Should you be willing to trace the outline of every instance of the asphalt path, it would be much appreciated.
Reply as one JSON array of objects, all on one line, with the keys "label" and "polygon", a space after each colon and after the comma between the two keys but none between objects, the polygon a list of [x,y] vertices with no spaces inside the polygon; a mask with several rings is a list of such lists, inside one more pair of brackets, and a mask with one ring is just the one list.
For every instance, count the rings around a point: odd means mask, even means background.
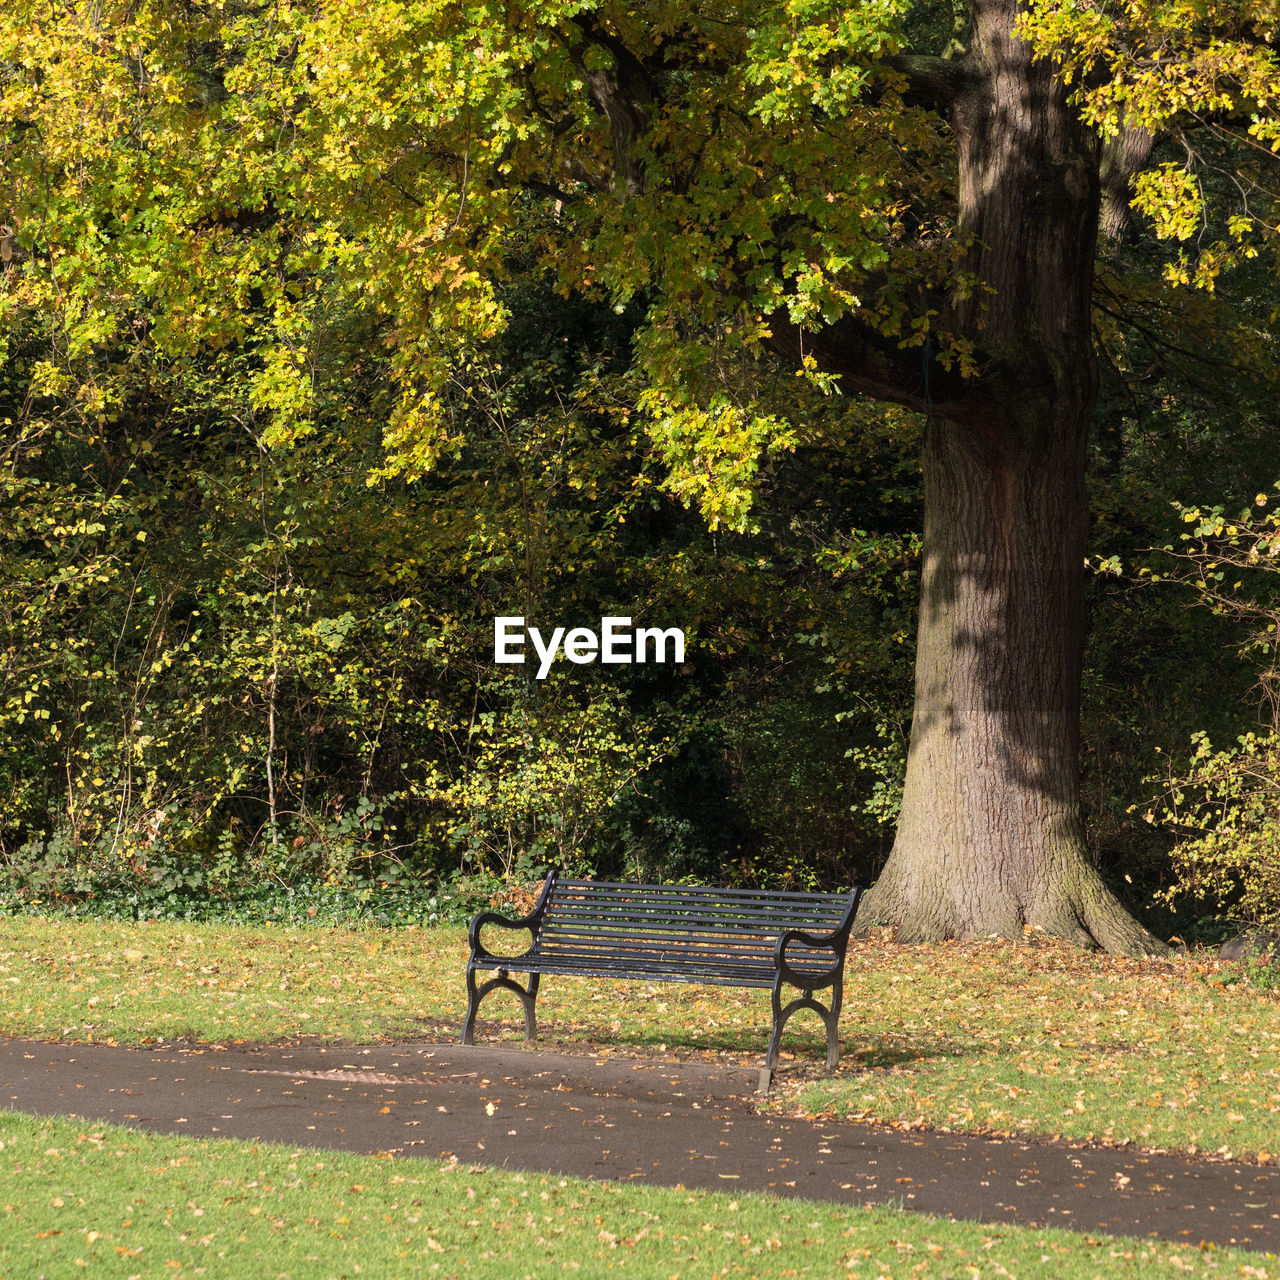
[{"label": "asphalt path", "polygon": [[754,1191],[853,1204],[891,1203],[940,1216],[1229,1245],[1280,1254],[1280,1169],[1121,1149],[1015,1141],[799,1119],[756,1110],[758,1072],[698,1062],[640,1061],[488,1046],[413,1044],[361,1047],[311,1044],[267,1047],[175,1046],[144,1049],[0,1039],[0,1108],[39,1114],[72,1114],[153,1131],[460,1161],[519,1170],[730,1191]]}]

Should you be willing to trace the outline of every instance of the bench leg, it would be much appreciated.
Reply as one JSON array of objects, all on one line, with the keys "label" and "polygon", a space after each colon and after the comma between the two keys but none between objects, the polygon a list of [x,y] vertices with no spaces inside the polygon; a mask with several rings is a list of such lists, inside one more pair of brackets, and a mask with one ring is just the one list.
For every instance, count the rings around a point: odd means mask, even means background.
[{"label": "bench leg", "polygon": [[838,1065],[840,1049],[838,1031],[839,1017],[842,1005],[843,973],[834,984],[830,1009],[825,1018],[827,1037],[827,1072],[834,1072]]},{"label": "bench leg", "polygon": [[802,994],[785,1005],[782,1004],[781,981],[781,975],[773,986],[772,996],[773,1028],[765,1067],[770,1071],[776,1069],[782,1031],[790,1016],[801,1009],[811,1009],[822,1018],[827,1037],[827,1071],[834,1071],[838,1065],[839,1053],[838,1023],[842,1002],[842,980],[838,979],[834,985],[830,1008],[818,1001],[813,989],[801,988]]},{"label": "bench leg", "polygon": [[498,970],[497,976],[478,985],[476,977],[477,970],[469,966],[467,972],[468,1006],[460,1043],[467,1045],[474,1044],[475,1021],[480,1003],[487,994],[497,987],[512,991],[520,998],[524,1014],[526,1039],[530,1041],[536,1040],[537,1034],[535,1003],[541,975],[537,973],[530,974],[527,989],[511,978],[508,970]]}]

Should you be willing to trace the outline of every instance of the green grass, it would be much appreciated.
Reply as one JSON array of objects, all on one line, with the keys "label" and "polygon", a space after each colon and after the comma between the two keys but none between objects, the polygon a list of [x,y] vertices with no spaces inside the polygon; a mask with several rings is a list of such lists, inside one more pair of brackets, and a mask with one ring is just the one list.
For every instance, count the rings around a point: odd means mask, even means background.
[{"label": "green grass", "polygon": [[795,1276],[902,1277],[1042,1277],[1068,1280],[1174,1274],[1272,1279],[1278,1275],[1275,1257],[1054,1230],[956,1223],[890,1208],[862,1209],[767,1197],[608,1184],[409,1160],[377,1159],[316,1150],[152,1135],[78,1120],[35,1118],[0,1112],[5,1177],[0,1193],[0,1277],[204,1277],[303,1278],[444,1276],[517,1277],[623,1274],[630,1280]]},{"label": "green grass", "polygon": [[[832,1080],[820,1079],[823,1053],[816,1020],[804,1014],[790,1024],[785,1044],[792,1052],[774,1106],[903,1125],[1008,1133],[1036,1133],[1272,1160],[1280,1131],[1280,998],[1237,980],[1243,970],[1202,955],[1155,963],[1093,955],[1035,938],[1027,942],[901,947],[874,940],[853,944],[847,973],[841,1069]],[[13,1034],[134,1044],[186,1036],[205,1041],[256,1041],[311,1036],[350,1041],[456,1037],[464,1011],[465,931],[458,927],[394,930],[111,923],[18,917],[0,922],[0,1024]],[[545,981],[538,1004],[544,1046],[606,1045],[623,1052],[702,1053],[760,1065],[769,1034],[768,998],[761,991],[563,980]],[[515,998],[499,992],[485,1006],[484,1036],[518,1040],[522,1026]]]},{"label": "green grass", "polygon": [[798,1103],[809,1112],[960,1130],[1044,1134],[1274,1161],[1280,1136],[1280,1001],[1237,980],[1241,971],[1210,956],[1180,958],[1172,962],[1137,961],[1082,953],[1063,943],[992,944],[879,948],[863,943],[854,954],[858,1035],[849,1037],[852,1061],[836,1078],[802,1087]]},{"label": "green grass", "polygon": [[[257,1041],[303,1036],[355,1041],[459,1034],[465,1011],[466,930],[459,926],[393,930],[160,923],[142,924],[16,917],[0,921],[0,1021],[16,1035],[135,1044],[188,1036],[204,1041]],[[681,1045],[761,1055],[769,1034],[768,993],[671,985],[603,984],[549,979],[539,998],[539,1021],[547,1038],[590,1039],[631,1046]],[[499,991],[482,1008],[489,1035],[523,1036],[516,998]],[[798,1041],[817,1051],[819,1037],[812,1033]]]},{"label": "green grass", "polygon": [[158,923],[143,924],[15,917],[0,921],[0,1016],[13,1034],[134,1044],[187,1036],[206,1041],[257,1041],[309,1035],[357,1041],[429,1033],[443,1023],[460,1026],[464,1010],[465,930],[458,926],[416,931]]}]

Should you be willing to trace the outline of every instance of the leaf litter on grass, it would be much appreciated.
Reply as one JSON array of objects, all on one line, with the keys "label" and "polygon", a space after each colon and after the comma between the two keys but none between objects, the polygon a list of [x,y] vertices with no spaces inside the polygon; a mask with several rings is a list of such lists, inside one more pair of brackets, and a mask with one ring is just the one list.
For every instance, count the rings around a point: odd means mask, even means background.
[{"label": "leaf litter on grass", "polygon": [[[851,943],[846,976],[841,1065],[835,1076],[823,1080],[823,1040],[817,1018],[805,1013],[788,1024],[778,1106],[880,1123],[1019,1135],[1036,1134],[1270,1160],[1280,1152],[1280,999],[1237,981],[1238,969],[1205,954],[1144,961],[1089,953],[1034,934],[1025,941],[904,946],[876,937]],[[0,1017],[10,1034],[134,1044],[185,1038],[209,1042],[318,1038],[352,1042],[457,1036],[465,1005],[466,932],[457,926],[397,930],[115,923],[22,917],[6,919],[0,937]],[[544,982],[538,1005],[542,1046],[567,1051],[708,1057],[759,1067],[770,1032],[768,993],[696,986],[560,979]],[[482,1037],[523,1042],[518,1001],[500,992],[483,1006]]]},{"label": "leaf litter on grass", "polygon": [[1280,1146],[1280,1002],[1236,981],[1234,969],[1204,955],[1156,961],[1090,954],[1048,938],[1027,943],[953,943],[923,947],[891,946],[872,940],[851,946],[845,1004],[857,1020],[856,1036],[844,1035],[851,1054],[835,1078],[801,1084],[794,1100],[803,1111],[896,1124],[1008,1134],[1036,1134],[1272,1160]]},{"label": "leaf litter on grass", "polygon": [[564,1273],[595,1276],[618,1272],[633,1280],[844,1275],[862,1280],[951,1280],[955,1277],[1042,1277],[1046,1280],[1142,1279],[1167,1273],[1278,1280],[1274,1261],[1260,1254],[1048,1229],[949,1221],[888,1207],[869,1208],[631,1184],[606,1183],[424,1160],[399,1160],[266,1144],[157,1135],[77,1120],[0,1113],[0,1151],[8,1171],[0,1205],[0,1275],[108,1275],[141,1279],[190,1273],[213,1278],[287,1274],[295,1280],[336,1280],[340,1276],[479,1276],[489,1280]]}]

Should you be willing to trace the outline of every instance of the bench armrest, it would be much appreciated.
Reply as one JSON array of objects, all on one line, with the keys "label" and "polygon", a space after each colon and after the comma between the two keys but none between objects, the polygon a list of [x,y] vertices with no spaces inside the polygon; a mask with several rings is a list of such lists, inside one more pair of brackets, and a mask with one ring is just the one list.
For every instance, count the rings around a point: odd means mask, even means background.
[{"label": "bench armrest", "polygon": [[[839,926],[830,933],[818,934],[799,929],[789,929],[780,936],[776,945],[774,959],[775,967],[787,981],[799,986],[811,986],[815,981],[824,984],[835,980],[842,970],[850,932],[861,896],[861,890],[856,888],[851,893],[849,906]],[[833,963],[829,969],[806,975],[802,974],[787,963],[786,950],[793,943],[814,950],[826,950],[833,953]]]},{"label": "bench armrest", "polygon": [[472,960],[483,958],[500,958],[483,946],[480,936],[482,928],[488,923],[510,930],[529,929],[532,935],[530,946],[522,955],[527,955],[536,941],[557,874],[553,869],[548,876],[543,889],[535,906],[527,915],[517,918],[507,916],[492,910],[483,911],[474,916],[469,927],[469,940]]},{"label": "bench armrest", "polygon": [[[827,934],[815,934],[797,929],[789,929],[780,936],[775,948],[774,966],[791,984],[803,986],[812,985],[815,980],[821,983],[829,982],[840,972],[844,962],[844,941],[839,931]],[[787,947],[794,944],[814,950],[822,950],[834,953],[832,966],[828,970],[803,974],[788,964],[786,956]]]}]

